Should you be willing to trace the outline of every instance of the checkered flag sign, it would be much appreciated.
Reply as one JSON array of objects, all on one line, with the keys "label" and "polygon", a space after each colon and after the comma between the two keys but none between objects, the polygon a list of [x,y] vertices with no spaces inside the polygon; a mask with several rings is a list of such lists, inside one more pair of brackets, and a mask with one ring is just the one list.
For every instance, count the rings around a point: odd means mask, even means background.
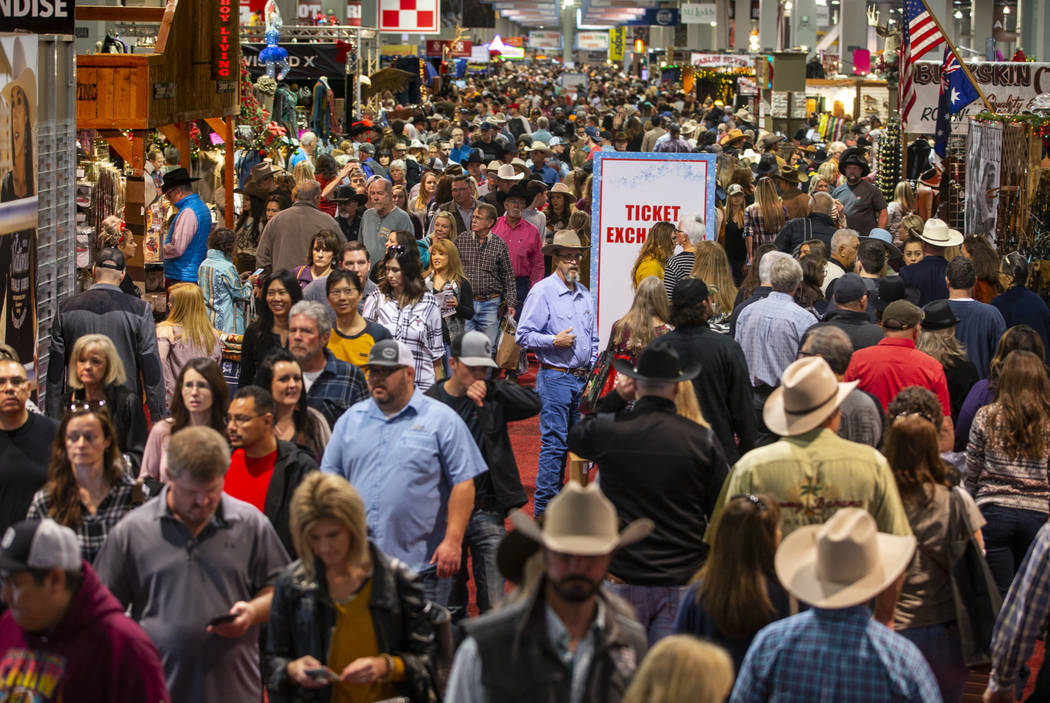
[{"label": "checkered flag sign", "polygon": [[440,29],[440,0],[379,0],[379,30],[385,32],[436,34]]}]

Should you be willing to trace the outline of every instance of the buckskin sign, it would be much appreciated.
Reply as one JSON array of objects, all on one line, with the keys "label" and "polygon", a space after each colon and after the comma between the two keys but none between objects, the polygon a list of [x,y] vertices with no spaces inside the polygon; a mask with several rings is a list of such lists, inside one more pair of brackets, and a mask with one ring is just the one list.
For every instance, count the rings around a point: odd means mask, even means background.
[{"label": "buckskin sign", "polygon": [[[1017,114],[1034,108],[1037,96],[1050,92],[1050,63],[1012,62],[988,62],[967,64],[995,112],[1002,114]],[[916,102],[910,113],[910,119],[904,128],[907,132],[935,133],[938,106],[941,65],[939,61],[917,61],[913,73],[916,96]],[[961,114],[974,116],[985,109],[983,102],[978,99],[965,108]]]},{"label": "buckskin sign", "polygon": [[706,223],[706,239],[715,239],[715,154],[596,152],[594,162],[591,249],[591,290],[597,302],[597,322],[603,345],[607,342],[612,323],[627,312],[632,302],[634,290],[631,279],[632,266],[653,225],[662,221],[674,223],[699,217]]}]

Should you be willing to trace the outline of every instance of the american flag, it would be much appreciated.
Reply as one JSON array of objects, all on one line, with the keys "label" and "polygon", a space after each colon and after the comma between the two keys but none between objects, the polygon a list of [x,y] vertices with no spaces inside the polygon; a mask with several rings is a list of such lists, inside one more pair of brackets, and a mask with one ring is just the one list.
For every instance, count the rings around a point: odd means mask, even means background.
[{"label": "american flag", "polygon": [[943,43],[945,39],[924,0],[905,0],[905,20],[901,45],[900,76],[900,98],[899,105],[903,125],[907,125],[910,111],[917,99],[912,78],[913,64],[931,50]]}]

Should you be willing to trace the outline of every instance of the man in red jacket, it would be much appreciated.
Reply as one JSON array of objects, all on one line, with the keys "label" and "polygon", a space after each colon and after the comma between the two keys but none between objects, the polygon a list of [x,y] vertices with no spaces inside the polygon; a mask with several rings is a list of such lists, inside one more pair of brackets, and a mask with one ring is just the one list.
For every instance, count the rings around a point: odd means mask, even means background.
[{"label": "man in red jacket", "polygon": [[170,701],[159,656],[151,640],[137,624],[125,615],[121,606],[80,555],[76,533],[50,519],[39,521],[24,521],[8,528],[0,542],[0,595],[10,609],[0,618],[0,700],[73,701],[80,703],[166,703]]}]

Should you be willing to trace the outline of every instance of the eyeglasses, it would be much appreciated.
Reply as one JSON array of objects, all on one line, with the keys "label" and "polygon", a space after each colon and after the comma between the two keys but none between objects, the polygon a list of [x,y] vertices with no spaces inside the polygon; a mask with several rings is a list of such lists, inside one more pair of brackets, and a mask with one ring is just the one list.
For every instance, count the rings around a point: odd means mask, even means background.
[{"label": "eyeglasses", "polygon": [[241,426],[261,416],[258,415],[251,416],[239,415],[228,415],[230,414],[224,416],[224,422],[228,425],[233,424],[231,425]]},{"label": "eyeglasses", "polygon": [[90,401],[74,402],[68,405],[67,410],[68,414],[74,415],[86,413],[106,408],[107,404],[105,400],[96,400],[94,401]]},{"label": "eyeglasses", "polygon": [[558,258],[563,260],[570,261],[579,261],[582,257],[582,253],[578,252],[573,252],[569,253],[561,252],[557,254]]},{"label": "eyeglasses", "polygon": [[759,512],[765,512],[769,507],[758,497],[752,494],[737,494],[730,497],[730,500],[734,500],[742,498],[745,499],[754,505]]},{"label": "eyeglasses", "polygon": [[331,297],[339,298],[344,297],[351,297],[359,292],[355,289],[346,287],[344,288],[333,289],[327,294]]}]

